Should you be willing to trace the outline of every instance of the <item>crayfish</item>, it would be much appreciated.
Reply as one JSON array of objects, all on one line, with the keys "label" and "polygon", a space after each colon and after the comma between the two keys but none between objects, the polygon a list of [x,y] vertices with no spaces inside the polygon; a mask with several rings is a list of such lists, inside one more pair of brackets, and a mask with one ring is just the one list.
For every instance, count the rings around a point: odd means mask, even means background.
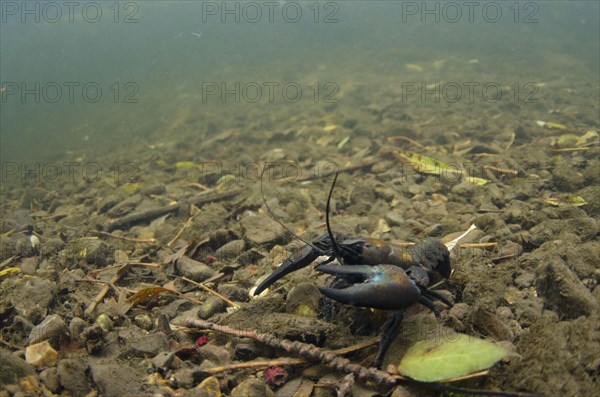
[{"label": "crayfish", "polygon": [[[382,328],[382,334],[378,353],[373,363],[374,367],[380,367],[387,349],[393,340],[403,318],[404,309],[416,303],[420,303],[439,315],[440,310],[432,301],[436,299],[449,306],[452,304],[442,295],[427,288],[433,283],[449,277],[451,271],[449,251],[441,240],[431,239],[406,247],[400,247],[374,238],[350,237],[338,232],[332,232],[329,219],[331,198],[338,176],[336,172],[328,197],[326,207],[326,219],[327,233],[320,236],[311,242],[306,241],[288,228],[276,217],[267,204],[264,196],[261,177],[261,194],[268,212],[278,223],[306,245],[287,258],[275,271],[259,284],[253,295],[258,295],[276,281],[288,274],[307,266],[321,256],[328,257],[315,268],[321,272],[336,276],[337,283],[329,287],[318,287],[323,295],[339,302],[361,307],[393,311]],[[328,264],[337,259],[340,265]],[[341,284],[350,285],[344,288],[336,288]]]}]

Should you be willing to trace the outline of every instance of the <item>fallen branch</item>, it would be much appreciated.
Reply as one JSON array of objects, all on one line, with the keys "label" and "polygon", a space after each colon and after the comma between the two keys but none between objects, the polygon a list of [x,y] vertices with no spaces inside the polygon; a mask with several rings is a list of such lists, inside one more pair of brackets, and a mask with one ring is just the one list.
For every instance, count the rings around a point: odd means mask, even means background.
[{"label": "fallen branch", "polygon": [[275,348],[284,350],[289,353],[298,355],[309,360],[317,361],[335,370],[349,374],[353,374],[356,380],[363,382],[372,381],[376,388],[390,388],[397,385],[398,381],[405,381],[435,390],[470,395],[498,396],[509,397],[538,397],[537,395],[529,393],[511,392],[495,390],[486,390],[472,389],[450,386],[442,383],[417,381],[412,379],[396,376],[374,368],[369,368],[356,364],[351,363],[348,359],[339,356],[333,351],[300,342],[277,338],[271,335],[252,331],[240,330],[199,319],[189,318],[185,325],[190,328],[216,331],[238,337],[247,337]]},{"label": "fallen branch", "polygon": [[239,194],[240,189],[235,189],[223,192],[218,192],[202,193],[194,196],[186,203],[174,204],[126,215],[111,222],[105,225],[105,229],[109,232],[142,222],[149,221],[172,212],[175,212],[184,207],[190,204],[198,206],[211,202],[227,199]]},{"label": "fallen branch", "polygon": [[388,388],[393,386],[398,382],[396,378],[383,371],[373,368],[369,368],[356,364],[351,363],[348,359],[339,356],[333,351],[300,342],[277,338],[271,335],[252,331],[239,330],[225,326],[219,325],[200,319],[191,318],[186,321],[186,325],[191,328],[206,329],[220,332],[239,337],[246,337],[293,354],[299,355],[310,360],[318,361],[338,371],[346,373],[353,373],[357,380],[364,382],[371,381],[380,387]]}]

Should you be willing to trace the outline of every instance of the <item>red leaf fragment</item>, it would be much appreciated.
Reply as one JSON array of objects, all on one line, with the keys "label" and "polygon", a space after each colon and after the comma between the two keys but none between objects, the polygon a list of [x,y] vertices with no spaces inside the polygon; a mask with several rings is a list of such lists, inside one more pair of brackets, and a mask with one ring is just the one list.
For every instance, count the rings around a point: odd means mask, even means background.
[{"label": "red leaf fragment", "polygon": [[276,386],[280,386],[284,384],[287,380],[288,375],[284,368],[279,366],[269,366],[264,372],[265,379],[268,385]]}]

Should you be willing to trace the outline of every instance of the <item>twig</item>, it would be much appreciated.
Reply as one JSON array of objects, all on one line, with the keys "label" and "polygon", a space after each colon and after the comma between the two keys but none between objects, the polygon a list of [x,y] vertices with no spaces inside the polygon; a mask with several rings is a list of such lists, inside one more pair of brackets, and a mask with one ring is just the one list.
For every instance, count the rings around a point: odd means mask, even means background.
[{"label": "twig", "polygon": [[418,142],[412,139],[405,136],[400,135],[398,136],[391,136],[386,138],[389,142],[393,142],[402,140],[414,145],[420,148],[424,148],[424,146]]},{"label": "twig", "polygon": [[187,205],[192,204],[198,206],[214,201],[217,201],[233,197],[241,191],[240,189],[234,189],[223,192],[219,192],[201,193],[192,197],[188,203],[176,204],[169,205],[149,210],[126,215],[111,222],[105,225],[105,229],[109,232],[134,224],[154,219],[169,213],[177,211]]},{"label": "twig", "polygon": [[576,147],[574,148],[565,148],[553,149],[552,151],[556,153],[570,152],[579,151],[584,151],[592,149],[594,149],[594,147]]},{"label": "twig", "polygon": [[[362,161],[358,163],[349,165],[332,171],[331,175],[333,175],[335,171],[339,173],[352,171],[363,168],[371,166],[381,161],[381,160],[377,155],[368,159]],[[318,173],[306,173],[306,175],[291,179],[292,178],[284,178],[278,179],[274,182],[287,182],[292,180],[295,182],[300,182],[312,180],[317,179],[321,177],[328,176]]]},{"label": "twig", "polygon": [[84,315],[88,316],[89,318],[99,303],[109,291],[111,287],[110,285],[114,285],[122,276],[125,273],[129,266],[128,264],[124,264],[116,273],[108,283],[106,283],[102,289],[84,311]]},{"label": "twig", "polygon": [[235,302],[232,301],[226,297],[210,288],[201,283],[199,283],[184,276],[180,278],[199,287],[219,298],[231,306],[239,309],[240,305]]},{"label": "twig", "polygon": [[1,263],[0,264],[0,269],[1,269],[13,262],[14,260],[19,258],[21,256],[19,255],[15,255],[8,258]]},{"label": "twig", "polygon": [[516,137],[516,133],[512,131],[510,139],[505,148],[505,150],[507,150],[511,148],[514,142]]},{"label": "twig", "polygon": [[102,231],[93,231],[93,233],[100,235],[117,239],[127,241],[138,243],[156,243],[156,239],[138,239],[124,236],[120,236],[114,235],[110,233]]},{"label": "twig", "polygon": [[318,361],[338,371],[346,373],[353,373],[358,381],[371,381],[381,387],[390,387],[395,385],[397,381],[394,377],[380,370],[373,368],[369,368],[356,364],[351,363],[347,358],[340,357],[330,350],[319,348],[315,346],[295,341],[291,341],[277,338],[271,335],[252,331],[239,330],[225,326],[219,325],[203,320],[191,318],[186,321],[187,326],[193,328],[214,330],[220,332],[239,337],[247,337],[276,348],[279,348],[293,354],[299,355],[308,359]]},{"label": "twig", "polygon": [[477,248],[486,249],[493,248],[497,246],[497,242],[490,242],[488,243],[464,243],[459,245],[459,248]]},{"label": "twig", "polygon": [[[171,248],[173,244],[177,241],[184,231],[191,225],[193,220],[200,212],[199,211],[195,214],[191,215],[185,223],[180,229],[174,237],[168,242],[167,247]],[[192,209],[194,208],[193,206]]]},{"label": "twig", "polygon": [[490,165],[486,165],[482,168],[488,170],[499,173],[504,174],[515,176],[519,175],[518,174],[518,171],[510,169],[502,168]]},{"label": "twig", "polygon": [[22,350],[24,348],[19,346],[18,346],[6,341],[0,336],[0,343],[12,349],[18,350]]},{"label": "twig", "polygon": [[186,322],[186,326],[191,328],[212,330],[238,337],[247,337],[275,348],[282,349],[289,353],[299,355],[309,360],[318,361],[335,370],[354,375],[355,379],[362,382],[371,381],[379,388],[389,388],[395,386],[399,381],[403,380],[435,390],[470,395],[477,395],[511,397],[540,397],[535,394],[503,391],[470,389],[451,386],[441,383],[417,381],[409,378],[402,378],[374,368],[369,368],[356,364],[351,363],[348,359],[339,356],[333,351],[300,342],[277,338],[271,335],[252,331],[240,330],[199,319],[189,318]]}]

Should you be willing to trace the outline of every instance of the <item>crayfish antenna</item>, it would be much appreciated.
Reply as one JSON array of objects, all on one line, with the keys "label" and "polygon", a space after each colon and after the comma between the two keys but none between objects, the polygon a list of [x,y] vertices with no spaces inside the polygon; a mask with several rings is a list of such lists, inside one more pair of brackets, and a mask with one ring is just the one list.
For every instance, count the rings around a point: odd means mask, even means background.
[{"label": "crayfish antenna", "polygon": [[323,250],[315,246],[313,243],[309,242],[301,237],[284,224],[274,213],[267,203],[264,193],[263,183],[263,179],[264,173],[266,169],[266,165],[261,171],[260,178],[260,190],[262,199],[265,206],[270,217],[274,220],[287,231],[296,238],[312,248],[321,254],[325,254]]},{"label": "crayfish antenna", "polygon": [[342,265],[343,263],[341,251],[336,241],[333,233],[330,226],[330,203],[332,195],[337,179],[339,172],[336,172],[331,186],[326,205],[326,225],[328,234],[331,241],[332,247],[336,258]]}]

